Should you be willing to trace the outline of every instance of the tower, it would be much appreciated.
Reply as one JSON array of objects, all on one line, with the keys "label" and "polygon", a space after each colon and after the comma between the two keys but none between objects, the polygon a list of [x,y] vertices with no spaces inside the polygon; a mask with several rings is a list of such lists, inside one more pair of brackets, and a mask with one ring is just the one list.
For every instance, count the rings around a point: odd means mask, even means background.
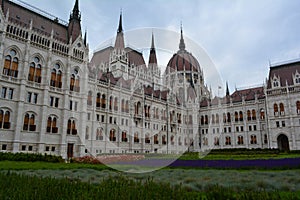
[{"label": "tower", "polygon": [[68,38],[69,40],[72,39],[71,42],[72,43],[82,34],[81,29],[81,14],[79,10],[79,5],[78,0],[76,0],[75,3],[74,7],[70,15],[68,27]]}]

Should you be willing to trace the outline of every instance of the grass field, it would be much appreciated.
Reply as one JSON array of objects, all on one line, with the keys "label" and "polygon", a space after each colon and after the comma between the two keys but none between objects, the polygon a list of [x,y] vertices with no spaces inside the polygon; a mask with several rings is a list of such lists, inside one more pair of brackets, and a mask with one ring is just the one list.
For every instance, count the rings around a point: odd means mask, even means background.
[{"label": "grass field", "polygon": [[[239,169],[219,169],[169,168],[167,167],[150,173],[134,174],[119,172],[104,165],[97,164],[61,163],[6,161],[0,161],[0,199],[114,199],[300,199],[300,169],[260,170],[253,169],[249,170]],[[300,153],[260,152],[220,152],[213,152],[203,159],[214,160],[242,160],[242,158],[249,160],[254,159],[266,159],[299,158]],[[199,155],[194,153],[182,155],[181,160],[197,160]],[[148,158],[156,158],[154,156]]]}]

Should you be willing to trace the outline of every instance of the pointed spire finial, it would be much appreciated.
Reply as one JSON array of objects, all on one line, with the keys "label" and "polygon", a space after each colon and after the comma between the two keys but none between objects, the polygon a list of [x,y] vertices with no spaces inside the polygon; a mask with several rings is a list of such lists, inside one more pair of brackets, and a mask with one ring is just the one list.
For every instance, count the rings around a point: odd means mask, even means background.
[{"label": "pointed spire finial", "polygon": [[87,46],[87,29],[85,30],[84,41],[84,45]]},{"label": "pointed spire finial", "polygon": [[226,82],[226,96],[229,96],[230,94],[228,84],[227,80]]},{"label": "pointed spire finial", "polygon": [[185,51],[185,45],[183,37],[183,33],[182,22],[181,23],[181,36],[180,40],[179,49],[183,51],[184,49]]},{"label": "pointed spire finial", "polygon": [[155,48],[154,43],[154,35],[152,30],[152,38],[151,45],[151,49],[154,49]]},{"label": "pointed spire finial", "polygon": [[119,25],[117,33],[118,31],[118,33],[123,32],[122,23],[122,10],[121,8],[120,12]]}]

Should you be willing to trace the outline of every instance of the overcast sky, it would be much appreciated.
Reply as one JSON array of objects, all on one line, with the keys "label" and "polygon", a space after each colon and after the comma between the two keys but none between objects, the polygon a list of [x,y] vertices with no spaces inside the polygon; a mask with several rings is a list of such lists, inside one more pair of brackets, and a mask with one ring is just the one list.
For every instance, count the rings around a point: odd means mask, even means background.
[{"label": "overcast sky", "polygon": [[[287,60],[298,59],[300,55],[300,0],[294,0],[184,0],[150,0],[146,1],[140,0],[80,0],[79,4],[82,16],[82,28],[88,30],[88,42],[90,46],[91,52],[108,39],[115,36],[118,24],[120,10],[122,7],[123,15],[123,27],[126,35],[126,31],[147,27],[151,27],[179,32],[180,28],[180,23],[182,20],[185,37],[195,42],[205,50],[212,60],[224,81],[228,81],[232,93],[236,86],[237,88],[262,84],[267,76],[269,68],[269,62],[274,63]],[[60,18],[68,21],[70,12],[72,10],[75,0],[23,0]],[[178,49],[179,38],[175,45]],[[188,44],[185,49],[189,50]],[[162,59],[161,62],[167,62]]]}]

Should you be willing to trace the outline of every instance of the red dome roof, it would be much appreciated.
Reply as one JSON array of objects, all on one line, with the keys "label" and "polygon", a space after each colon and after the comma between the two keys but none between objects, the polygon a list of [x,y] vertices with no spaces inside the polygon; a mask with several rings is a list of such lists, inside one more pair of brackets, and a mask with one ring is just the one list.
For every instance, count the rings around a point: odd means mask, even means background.
[{"label": "red dome roof", "polygon": [[199,63],[195,57],[190,53],[185,50],[185,43],[184,43],[182,27],[181,28],[181,36],[179,46],[179,51],[175,54],[172,57],[169,61],[167,66],[166,73],[177,71],[188,71],[201,72]]},{"label": "red dome roof", "polygon": [[170,72],[179,71],[189,71],[200,72],[200,67],[199,63],[195,57],[190,53],[184,50],[179,50],[176,54],[175,53],[169,61],[167,67],[167,73],[168,73],[170,69]]}]

